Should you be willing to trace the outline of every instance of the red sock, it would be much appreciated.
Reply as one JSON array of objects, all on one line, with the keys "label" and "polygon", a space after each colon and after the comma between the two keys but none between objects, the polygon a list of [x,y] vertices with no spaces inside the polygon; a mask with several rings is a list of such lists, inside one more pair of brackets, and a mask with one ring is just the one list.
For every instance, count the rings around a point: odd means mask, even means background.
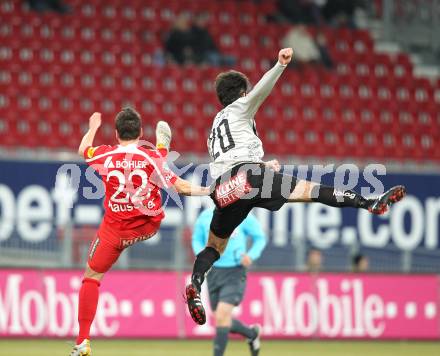
[{"label": "red sock", "polygon": [[98,302],[99,294],[99,290],[100,282],[94,279],[88,278],[84,278],[79,294],[79,306],[78,313],[79,331],[79,335],[76,343],[79,344],[85,339],[89,339],[90,328],[95,316]]}]

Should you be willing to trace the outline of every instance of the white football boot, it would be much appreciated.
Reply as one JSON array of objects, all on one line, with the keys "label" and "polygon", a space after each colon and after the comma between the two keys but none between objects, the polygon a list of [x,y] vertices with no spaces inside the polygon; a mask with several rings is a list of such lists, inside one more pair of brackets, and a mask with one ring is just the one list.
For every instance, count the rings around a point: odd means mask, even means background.
[{"label": "white football boot", "polygon": [[171,130],[171,129],[168,123],[164,121],[159,121],[157,124],[155,134],[156,132],[156,147],[159,148],[164,148],[168,150],[169,152],[172,135]]},{"label": "white football boot", "polygon": [[70,356],[91,356],[92,354],[91,350],[90,341],[87,339],[86,339],[80,344],[75,346],[70,354]]}]

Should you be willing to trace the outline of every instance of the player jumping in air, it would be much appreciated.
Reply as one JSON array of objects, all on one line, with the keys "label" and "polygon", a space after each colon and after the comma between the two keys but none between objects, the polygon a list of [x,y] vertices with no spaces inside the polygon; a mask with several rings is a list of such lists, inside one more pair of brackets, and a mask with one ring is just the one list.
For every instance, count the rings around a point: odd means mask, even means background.
[{"label": "player jumping in air", "polygon": [[89,331],[97,309],[100,282],[105,274],[117,260],[123,250],[134,243],[148,239],[155,235],[164,216],[160,188],[173,188],[181,195],[208,195],[210,189],[192,185],[187,181],[176,176],[168,167],[165,160],[171,142],[171,131],[167,123],[162,121],[156,125],[156,148],[148,149],[139,146],[143,134],[140,115],[135,111],[127,107],[116,116],[116,137],[119,143],[117,146],[103,146],[93,147],[94,137],[101,124],[101,113],[94,113],[89,120],[89,129],[83,138],[78,151],[85,159],[101,176],[106,189],[104,205],[105,214],[96,236],[90,247],[87,266],[79,295],[78,319],[79,323],[79,334],[71,356],[86,356],[91,355]]},{"label": "player jumping in air", "polygon": [[255,206],[273,211],[279,210],[286,202],[318,202],[335,207],[349,207],[365,209],[374,214],[383,214],[390,206],[403,198],[406,193],[404,186],[396,186],[374,199],[368,199],[351,190],[343,191],[327,186],[279,173],[280,166],[277,160],[262,162],[264,153],[261,141],[257,135],[254,117],[259,107],[270,93],[283,71],[292,59],[293,51],[290,47],[279,51],[277,64],[265,74],[249,93],[249,81],[244,74],[234,71],[223,72],[217,76],[215,85],[218,98],[224,108],[216,115],[208,141],[209,152],[213,161],[210,166],[211,174],[216,181],[211,197],[216,206],[210,226],[209,238],[205,249],[198,254],[194,264],[191,282],[186,288],[186,298],[189,311],[194,321],[203,325],[206,321],[205,311],[200,298],[200,290],[206,274],[225,249],[232,232],[246,217]]}]

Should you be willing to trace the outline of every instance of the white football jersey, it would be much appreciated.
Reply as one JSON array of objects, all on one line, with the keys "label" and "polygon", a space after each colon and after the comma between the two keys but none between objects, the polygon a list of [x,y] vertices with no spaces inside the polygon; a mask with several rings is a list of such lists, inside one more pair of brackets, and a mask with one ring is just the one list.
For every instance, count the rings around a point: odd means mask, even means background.
[{"label": "white football jersey", "polygon": [[211,176],[215,179],[238,164],[249,162],[261,162],[264,155],[262,142],[258,136],[254,117],[259,107],[270,93],[285,67],[278,62],[274,67],[267,72],[247,95],[238,99],[234,102],[226,107],[217,114],[214,120],[211,132],[207,142],[209,153],[213,161],[210,165]]}]

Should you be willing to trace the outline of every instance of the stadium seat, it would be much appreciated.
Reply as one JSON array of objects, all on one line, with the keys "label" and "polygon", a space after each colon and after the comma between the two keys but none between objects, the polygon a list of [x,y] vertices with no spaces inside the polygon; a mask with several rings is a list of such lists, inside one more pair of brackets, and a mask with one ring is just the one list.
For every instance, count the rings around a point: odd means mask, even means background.
[{"label": "stadium seat", "polygon": [[[184,11],[194,14],[202,12],[208,14],[209,30],[221,50],[237,58],[237,68],[248,74],[253,83],[271,66],[280,44],[280,34],[288,32],[289,25],[265,22],[265,16],[274,12],[276,1],[253,2],[249,0],[216,2],[186,1],[171,0],[165,4],[161,1],[123,3],[115,0],[104,2],[74,0],[75,16],[51,14],[42,16],[19,8],[15,2],[6,2],[0,9],[0,135],[4,146],[16,145],[30,147],[46,142],[47,147],[73,148],[82,130],[75,122],[97,109],[111,116],[127,103],[133,103],[148,123],[147,135],[153,136],[152,125],[159,119],[166,119],[183,131],[176,135],[176,146],[183,151],[206,153],[205,141],[208,124],[219,108],[212,84],[220,68],[170,65],[159,67],[154,65],[154,55],[162,46],[163,35],[168,31],[176,15]],[[375,53],[373,40],[367,31],[343,29],[321,28],[336,66],[333,71],[307,66],[300,71],[288,70],[257,116],[258,128],[269,154],[299,155],[321,157],[391,158],[420,160],[429,159],[438,160],[440,155],[437,143],[440,138],[438,114],[440,107],[440,81],[434,83],[413,77],[411,61],[405,53],[390,55]],[[39,140],[25,139],[28,131],[37,131]],[[111,139],[110,129],[106,129],[98,139]],[[403,129],[409,134],[403,138],[399,133]],[[61,116],[64,120],[63,124],[58,123]],[[11,134],[5,137],[6,128]],[[310,28],[315,35],[318,30]]]}]

